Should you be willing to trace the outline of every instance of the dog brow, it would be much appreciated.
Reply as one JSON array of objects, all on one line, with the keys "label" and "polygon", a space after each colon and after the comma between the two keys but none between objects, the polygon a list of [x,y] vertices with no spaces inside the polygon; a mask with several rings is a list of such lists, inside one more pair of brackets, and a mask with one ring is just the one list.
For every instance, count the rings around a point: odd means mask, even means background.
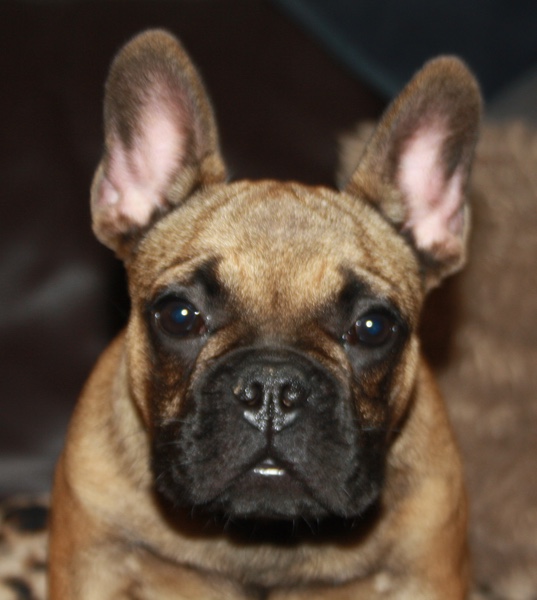
[{"label": "dog brow", "polygon": [[405,321],[404,317],[399,306],[393,301],[391,294],[379,291],[357,273],[350,269],[343,269],[344,281],[339,293],[337,299],[341,314],[349,316],[354,312],[357,303],[360,298],[373,300],[376,299],[381,305],[389,306],[392,312],[397,315],[401,322]]},{"label": "dog brow", "polygon": [[191,283],[201,285],[206,293],[207,297],[212,298],[223,297],[227,295],[226,290],[219,279],[217,271],[219,259],[215,257],[204,262],[196,268],[191,278]]}]

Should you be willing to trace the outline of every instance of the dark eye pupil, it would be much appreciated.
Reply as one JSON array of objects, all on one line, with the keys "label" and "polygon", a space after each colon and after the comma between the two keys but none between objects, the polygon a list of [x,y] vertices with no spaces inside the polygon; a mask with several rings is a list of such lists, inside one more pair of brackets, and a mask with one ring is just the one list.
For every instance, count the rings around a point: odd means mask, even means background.
[{"label": "dark eye pupil", "polygon": [[203,327],[203,321],[198,310],[192,305],[184,300],[173,298],[166,298],[158,304],[154,313],[155,320],[158,325],[165,333],[175,336],[183,336],[199,334]]},{"label": "dark eye pupil", "polygon": [[350,340],[355,343],[360,343],[367,346],[381,346],[389,341],[397,331],[397,326],[393,319],[385,315],[373,313],[364,316],[358,319],[350,335]]},{"label": "dark eye pupil", "polygon": [[371,337],[377,337],[382,335],[386,328],[386,324],[384,319],[376,317],[378,318],[367,318],[358,322],[360,328],[363,329],[366,334]]},{"label": "dark eye pupil", "polygon": [[170,311],[170,317],[177,326],[182,327],[188,327],[192,321],[195,316],[195,312],[191,310],[191,308],[184,306],[179,306]]}]

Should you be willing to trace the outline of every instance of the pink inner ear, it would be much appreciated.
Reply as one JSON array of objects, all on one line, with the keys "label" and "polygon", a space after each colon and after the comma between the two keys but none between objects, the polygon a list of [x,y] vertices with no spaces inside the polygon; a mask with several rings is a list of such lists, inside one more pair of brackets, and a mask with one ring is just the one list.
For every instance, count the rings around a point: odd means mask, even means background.
[{"label": "pink inner ear", "polygon": [[118,136],[110,145],[109,150],[110,162],[106,177],[108,185],[102,186],[101,201],[102,207],[111,211],[118,217],[134,226],[143,226],[148,223],[153,212],[164,204],[164,195],[174,173],[179,170],[183,161],[187,144],[187,136],[183,133],[177,116],[173,115],[161,96],[155,93],[141,111],[141,122],[138,124],[131,148],[125,148]]},{"label": "pink inner ear", "polygon": [[456,170],[450,178],[446,179],[445,171],[442,161],[442,147],[447,134],[446,128],[440,122],[420,128],[405,145],[400,161],[397,178],[399,186],[405,197],[408,213],[406,228],[412,231],[416,244],[420,249],[432,251],[447,256],[460,251],[463,231],[463,174],[461,169]]}]

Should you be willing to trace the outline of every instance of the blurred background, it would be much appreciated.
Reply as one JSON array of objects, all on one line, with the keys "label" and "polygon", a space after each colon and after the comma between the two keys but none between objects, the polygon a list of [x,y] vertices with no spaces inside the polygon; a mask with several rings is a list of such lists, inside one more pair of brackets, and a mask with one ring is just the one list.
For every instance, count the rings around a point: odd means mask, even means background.
[{"label": "blurred background", "polygon": [[535,122],[537,111],[537,6],[534,1],[456,0],[259,0],[31,1],[0,1],[0,497],[22,492],[47,491],[73,404],[97,356],[126,320],[128,309],[121,264],[91,236],[89,208],[89,185],[102,148],[101,102],[108,65],[118,48],[134,34],[148,27],[165,27],[180,37],[202,72],[216,109],[224,152],[232,177],[276,177],[332,186],[337,165],[338,137],[359,121],[376,118],[393,95],[425,60],[439,53],[457,53],[469,63],[482,83],[489,118],[520,118]]}]

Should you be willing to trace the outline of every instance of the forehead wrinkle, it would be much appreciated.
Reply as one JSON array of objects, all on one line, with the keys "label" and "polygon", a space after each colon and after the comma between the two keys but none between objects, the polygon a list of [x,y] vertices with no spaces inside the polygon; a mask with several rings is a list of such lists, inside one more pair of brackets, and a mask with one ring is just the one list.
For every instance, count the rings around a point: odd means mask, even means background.
[{"label": "forehead wrinkle", "polygon": [[136,288],[131,291],[132,297],[145,296],[150,296],[162,290],[174,285],[187,285],[191,282],[192,278],[199,270],[216,258],[212,256],[197,255],[195,256],[178,256],[178,257],[169,264],[164,265],[153,275],[142,281],[138,280]]},{"label": "forehead wrinkle", "polygon": [[[141,280],[158,269],[156,278],[162,280],[172,276],[184,277],[200,263],[216,256],[226,258],[227,266],[222,265],[222,282],[250,297],[249,302],[270,310],[277,300],[286,303],[287,309],[310,306],[327,297],[341,284],[341,275],[334,272],[342,266],[348,267],[387,292],[402,287],[403,296],[411,295],[417,282],[409,274],[414,268],[414,257],[408,258],[404,242],[386,234],[389,227],[373,209],[361,202],[325,188],[311,188],[297,184],[266,181],[262,182],[238,182],[215,189],[171,214],[155,227],[156,237],[150,232],[147,246],[152,252],[144,252],[137,266]],[[165,258],[169,264],[162,268]],[[394,254],[399,259],[394,263]]]},{"label": "forehead wrinkle", "polygon": [[294,262],[287,261],[285,253],[274,253],[269,256],[260,257],[250,260],[247,254],[221,261],[219,268],[219,275],[226,288],[231,290],[233,299],[258,321],[269,319],[274,326],[279,321],[287,323],[290,319],[305,318],[312,315],[317,309],[331,299],[336,297],[343,281],[343,276],[337,269],[333,269],[329,261],[320,256]]}]

